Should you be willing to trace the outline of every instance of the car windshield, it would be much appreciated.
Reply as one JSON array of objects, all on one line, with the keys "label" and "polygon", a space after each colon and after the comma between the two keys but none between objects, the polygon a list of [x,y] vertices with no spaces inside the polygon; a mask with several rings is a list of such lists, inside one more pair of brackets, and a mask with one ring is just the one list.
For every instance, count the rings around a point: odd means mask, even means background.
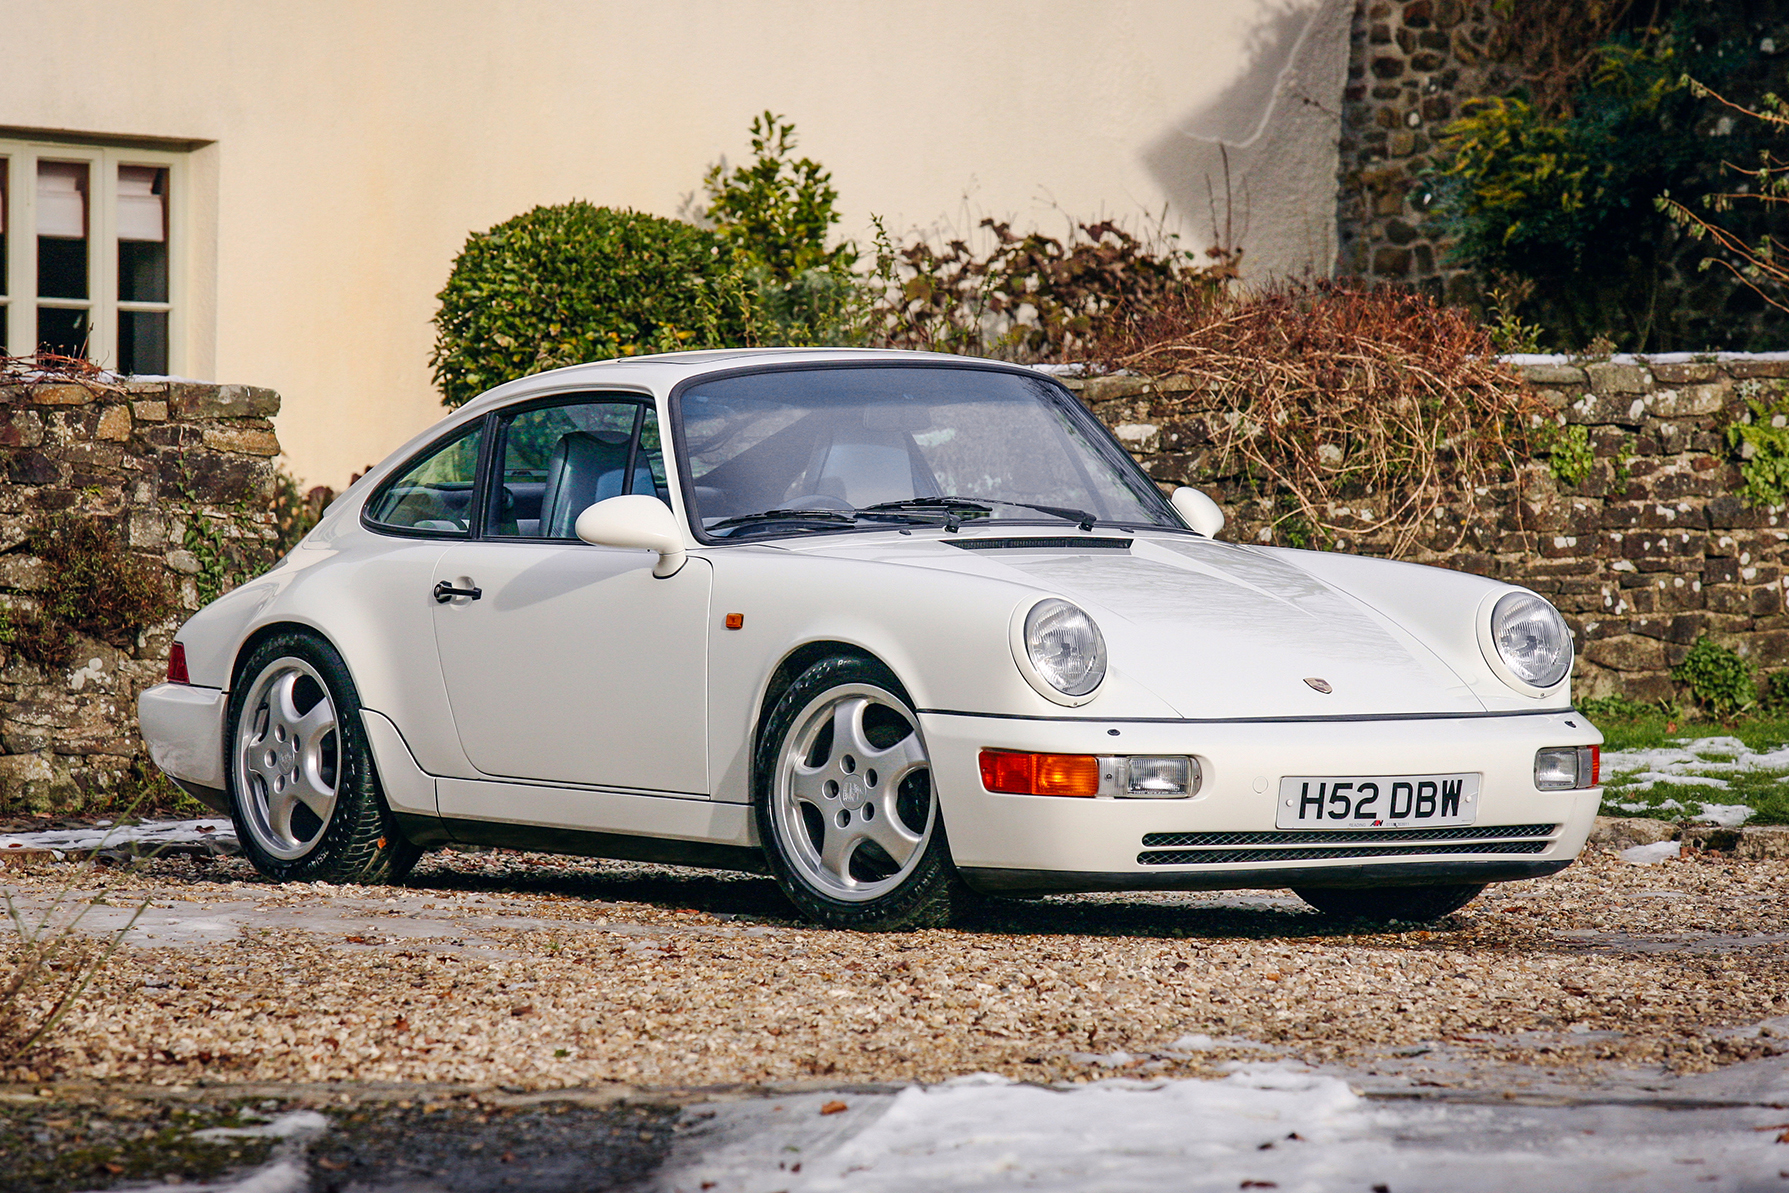
[{"label": "car windshield", "polygon": [[698,525],[709,537],[724,538],[879,528],[897,524],[983,520],[1180,527],[1157,488],[1063,391],[1043,378],[988,369],[847,366],[741,374],[696,384],[683,391],[676,409],[678,443]]}]

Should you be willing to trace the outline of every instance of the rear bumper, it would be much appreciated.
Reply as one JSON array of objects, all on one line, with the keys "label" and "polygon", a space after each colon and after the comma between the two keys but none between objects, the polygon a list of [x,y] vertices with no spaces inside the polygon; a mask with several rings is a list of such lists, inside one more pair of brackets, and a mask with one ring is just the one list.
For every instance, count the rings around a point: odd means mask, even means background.
[{"label": "rear bumper", "polygon": [[[1601,801],[1601,789],[1542,792],[1533,787],[1533,753],[1540,747],[1599,744],[1602,736],[1579,714],[1323,722],[1142,722],[1047,721],[926,713],[920,717],[954,858],[969,884],[990,891],[1217,889],[1497,882],[1542,876],[1567,867],[1583,846]],[[1324,832],[1277,830],[1275,806],[1281,775],[1377,775],[1465,772],[1483,775],[1477,821],[1465,828]],[[988,793],[981,785],[977,758],[983,747],[1083,754],[1191,754],[1199,758],[1204,782],[1194,798],[1154,800],[1048,797]]]},{"label": "rear bumper", "polygon": [[196,798],[218,809],[226,808],[223,749],[223,731],[227,694],[220,689],[164,682],[146,689],[138,698],[139,726],[153,762],[174,782]]}]

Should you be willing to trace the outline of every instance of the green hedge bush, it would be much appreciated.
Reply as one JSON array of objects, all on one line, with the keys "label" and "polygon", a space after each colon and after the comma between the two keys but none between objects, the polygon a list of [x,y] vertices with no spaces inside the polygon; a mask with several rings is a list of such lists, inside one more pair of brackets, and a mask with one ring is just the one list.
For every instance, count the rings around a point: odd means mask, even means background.
[{"label": "green hedge bush", "polygon": [[536,208],[468,238],[441,293],[431,365],[444,405],[456,407],[496,384],[543,370],[588,361],[685,348],[727,347],[749,342],[750,298],[741,260],[722,235],[679,221],[577,201]]}]

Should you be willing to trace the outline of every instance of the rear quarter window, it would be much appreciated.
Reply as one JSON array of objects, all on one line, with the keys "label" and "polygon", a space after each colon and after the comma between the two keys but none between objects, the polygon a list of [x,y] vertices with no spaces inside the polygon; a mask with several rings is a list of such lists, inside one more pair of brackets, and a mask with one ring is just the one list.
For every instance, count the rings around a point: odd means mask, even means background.
[{"label": "rear quarter window", "polygon": [[432,446],[406,465],[374,495],[367,505],[366,521],[380,528],[426,534],[465,535],[470,533],[479,453],[483,434],[483,423],[479,422],[443,444]]}]

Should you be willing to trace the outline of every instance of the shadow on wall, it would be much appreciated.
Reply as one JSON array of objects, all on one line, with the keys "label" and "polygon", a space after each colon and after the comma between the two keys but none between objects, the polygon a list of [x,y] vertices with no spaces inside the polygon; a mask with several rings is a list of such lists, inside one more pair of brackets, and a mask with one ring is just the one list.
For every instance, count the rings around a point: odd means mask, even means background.
[{"label": "shadow on wall", "polygon": [[1246,60],[1232,80],[1203,105],[1176,119],[1147,145],[1141,159],[1190,227],[1209,225],[1212,242],[1244,248],[1243,270],[1249,280],[1328,273],[1336,253],[1336,196],[1342,95],[1346,81],[1353,0],[1261,0],[1245,45]]}]

